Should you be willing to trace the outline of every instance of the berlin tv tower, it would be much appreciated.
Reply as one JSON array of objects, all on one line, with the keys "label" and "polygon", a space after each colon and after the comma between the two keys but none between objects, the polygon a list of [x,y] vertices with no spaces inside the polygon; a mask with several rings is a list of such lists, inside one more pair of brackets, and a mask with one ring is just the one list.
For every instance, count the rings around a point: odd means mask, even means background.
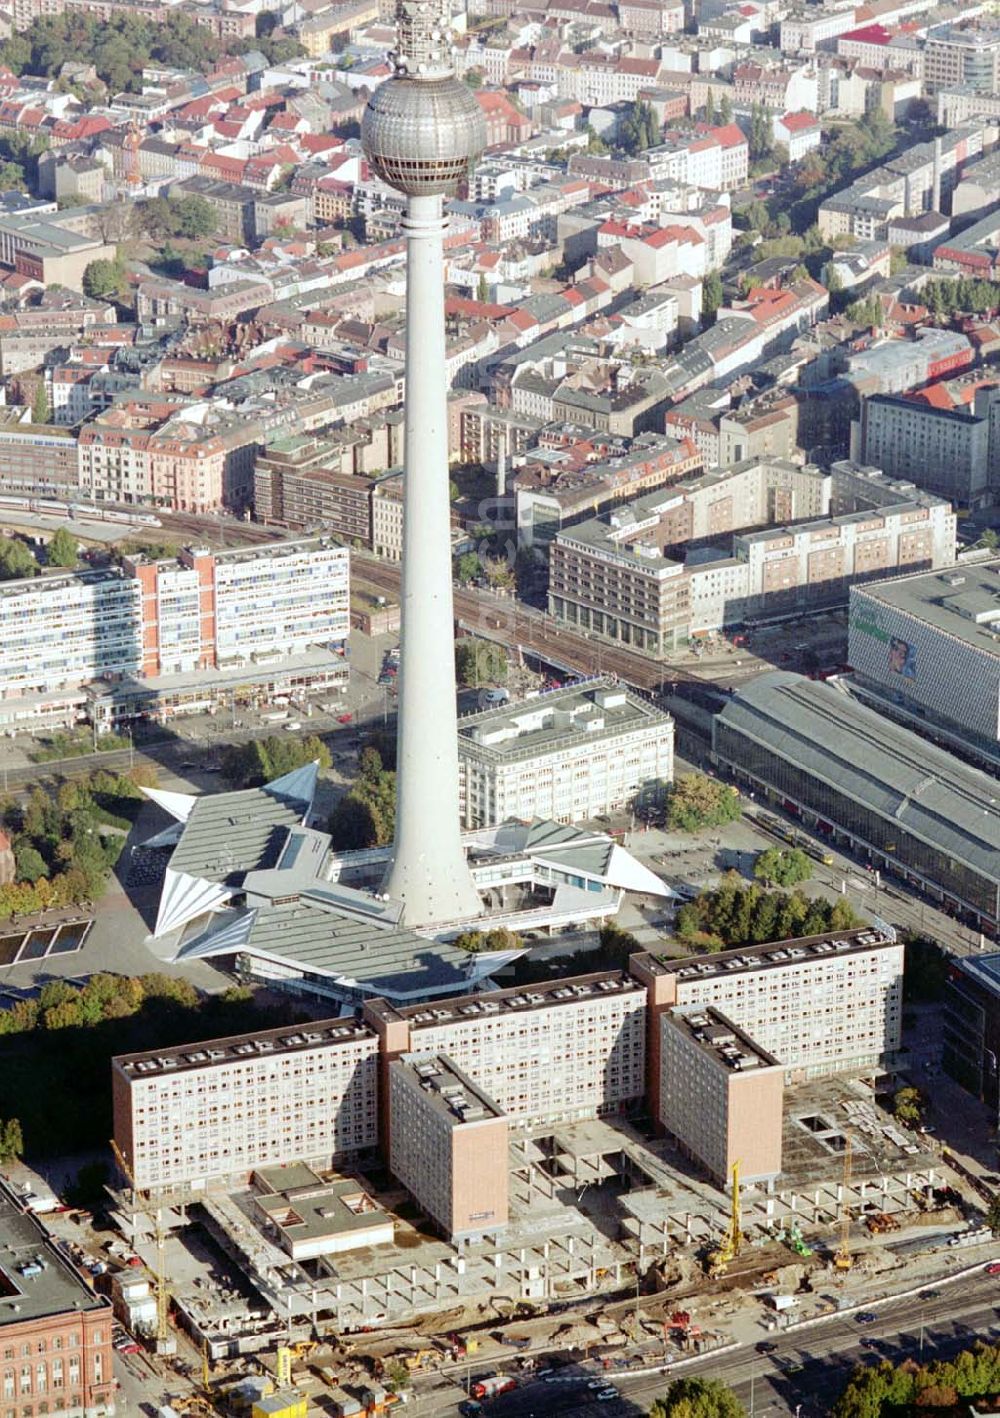
[{"label": "berlin tv tower", "polygon": [[408,197],[403,225],[407,244],[405,435],[400,684],[398,707],[397,808],[393,851],[383,889],[404,906],[403,921],[408,927],[437,924],[478,914],[483,909],[468,870],[459,829],[458,764],[445,363],[443,247],[443,197],[454,193],[486,146],[485,122],[478,104],[453,70],[449,0],[397,0],[395,74],[373,92],[363,117],[361,139],[368,161],[381,179]]}]

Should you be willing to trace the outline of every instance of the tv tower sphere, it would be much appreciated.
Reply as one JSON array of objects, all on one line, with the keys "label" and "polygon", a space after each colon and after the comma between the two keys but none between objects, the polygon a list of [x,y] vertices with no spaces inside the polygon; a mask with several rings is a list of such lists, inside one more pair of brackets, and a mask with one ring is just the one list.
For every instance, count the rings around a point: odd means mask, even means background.
[{"label": "tv tower sphere", "polygon": [[452,195],[487,145],[483,112],[468,88],[454,76],[450,43],[450,16],[446,5],[430,0],[398,0],[396,14],[398,48],[393,57],[396,73],[373,92],[363,116],[361,134],[363,148],[374,170],[387,184],[409,196]]},{"label": "tv tower sphere", "polygon": [[372,168],[389,185],[407,196],[403,225],[407,250],[406,329],[401,627],[397,743],[397,802],[394,843],[382,890],[402,904],[402,921],[409,928],[464,921],[481,913],[482,904],[468,868],[460,828],[449,477],[443,243],[446,226],[442,198],[454,192],[486,145],[485,123],[478,102],[453,73],[450,43],[450,0],[397,0],[395,73],[372,93],[362,122],[362,143]]}]

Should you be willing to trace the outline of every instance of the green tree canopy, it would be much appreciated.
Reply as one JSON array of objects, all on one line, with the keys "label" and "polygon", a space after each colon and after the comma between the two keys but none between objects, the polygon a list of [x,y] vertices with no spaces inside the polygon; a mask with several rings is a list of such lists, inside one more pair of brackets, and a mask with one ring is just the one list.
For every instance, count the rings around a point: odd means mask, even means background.
[{"label": "green tree canopy", "polygon": [[260,786],[314,761],[318,762],[320,770],[329,769],[332,761],[329,749],[316,735],[308,735],[301,739],[291,733],[229,746],[222,756],[222,770],[227,779],[236,787]]},{"label": "green tree canopy", "polygon": [[718,827],[738,819],[742,810],[739,794],[733,787],[701,773],[696,772],[679,776],[669,788],[667,803],[667,825],[670,829],[689,832]]},{"label": "green tree canopy", "polygon": [[17,1118],[11,1118],[4,1122],[0,1122],[0,1162],[7,1163],[16,1161],[22,1157],[24,1152],[24,1144],[21,1123]]},{"label": "green tree canopy", "polygon": [[809,879],[812,875],[812,864],[809,858],[801,848],[784,849],[770,848],[758,854],[754,866],[754,877],[766,884],[787,887],[796,885]]},{"label": "green tree canopy", "polygon": [[746,1418],[746,1411],[732,1390],[717,1380],[691,1377],[675,1380],[669,1387],[663,1397],[655,1401],[650,1409],[650,1418]]},{"label": "green tree canopy", "polygon": [[898,1089],[893,1098],[893,1106],[894,1116],[900,1121],[909,1126],[915,1126],[921,1121],[925,1105],[925,1101],[919,1088],[909,1086]]},{"label": "green tree canopy", "polygon": [[0,537],[0,581],[30,577],[38,574],[39,568],[34,556],[24,542],[16,538]]},{"label": "green tree canopy", "polygon": [[140,215],[143,228],[148,235],[156,241],[171,238],[203,239],[214,235],[217,227],[217,217],[210,203],[197,193],[180,196],[157,197],[143,204]]},{"label": "green tree canopy", "polygon": [[695,900],[684,904],[677,912],[675,926],[676,934],[692,948],[709,950],[821,934],[830,931],[851,929],[862,923],[846,899],[808,898],[801,892],[764,891],[758,884],[747,885],[736,872],[728,872],[716,889],[702,892]]},{"label": "green tree canopy", "polygon": [[463,637],[456,642],[455,658],[457,678],[460,684],[471,687],[482,687],[505,677],[507,670],[507,660],[504,648],[491,642],[480,640],[473,637]]},{"label": "green tree canopy", "polygon": [[379,749],[369,745],[363,749],[359,758],[359,779],[333,810],[328,827],[335,849],[342,850],[383,846],[391,842],[394,834],[396,798],[396,773],[385,768]]},{"label": "green tree canopy", "polygon": [[117,297],[121,292],[125,276],[124,264],[117,258],[113,260],[101,259],[91,262],[84,270],[82,281],[84,293],[90,297],[100,299]]},{"label": "green tree canopy", "polygon": [[50,418],[50,408],[44,380],[39,380],[34,391],[31,410],[31,421],[35,424],[46,424]]},{"label": "green tree canopy", "polygon": [[76,539],[67,527],[59,527],[50,540],[46,548],[48,564],[52,566],[64,568],[71,568],[76,566],[78,562],[78,549]]},{"label": "green tree canopy", "polygon": [[724,292],[721,277],[718,272],[713,271],[708,273],[703,279],[702,286],[702,294],[701,315],[702,323],[707,327],[715,323],[717,312],[724,302]]},{"label": "green tree canopy", "polygon": [[[465,552],[458,558],[456,568],[457,577],[462,584],[468,584],[482,574],[482,565],[478,556],[475,552]],[[457,484],[455,484],[457,493]]]}]

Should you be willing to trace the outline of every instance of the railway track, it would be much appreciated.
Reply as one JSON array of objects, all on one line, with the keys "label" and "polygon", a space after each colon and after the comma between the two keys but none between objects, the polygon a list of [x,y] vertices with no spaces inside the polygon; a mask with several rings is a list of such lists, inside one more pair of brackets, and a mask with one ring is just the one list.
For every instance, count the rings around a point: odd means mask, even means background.
[{"label": "railway track", "polygon": [[[586,675],[595,671],[613,674],[626,683],[653,693],[678,680],[706,683],[700,676],[629,650],[613,646],[557,624],[549,615],[506,599],[463,588],[454,589],[455,619],[462,627],[478,635],[521,650],[567,670]],[[401,570],[395,563],[374,562],[355,554],[352,563],[352,583],[376,594],[400,595]]]}]

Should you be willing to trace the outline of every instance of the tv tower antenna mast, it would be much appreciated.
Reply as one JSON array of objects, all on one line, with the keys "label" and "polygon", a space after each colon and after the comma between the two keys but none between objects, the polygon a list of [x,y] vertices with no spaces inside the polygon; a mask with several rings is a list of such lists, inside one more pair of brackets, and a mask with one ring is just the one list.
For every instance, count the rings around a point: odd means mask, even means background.
[{"label": "tv tower antenna mast", "polygon": [[373,92],[363,117],[361,137],[368,160],[379,177],[408,198],[403,224],[407,245],[405,445],[400,678],[398,725],[396,831],[384,891],[403,903],[406,926],[432,925],[476,915],[483,909],[466,864],[459,826],[457,725],[450,526],[443,275],[444,196],[453,195],[486,145],[485,123],[478,103],[453,71],[449,0],[397,0],[395,73]]}]

